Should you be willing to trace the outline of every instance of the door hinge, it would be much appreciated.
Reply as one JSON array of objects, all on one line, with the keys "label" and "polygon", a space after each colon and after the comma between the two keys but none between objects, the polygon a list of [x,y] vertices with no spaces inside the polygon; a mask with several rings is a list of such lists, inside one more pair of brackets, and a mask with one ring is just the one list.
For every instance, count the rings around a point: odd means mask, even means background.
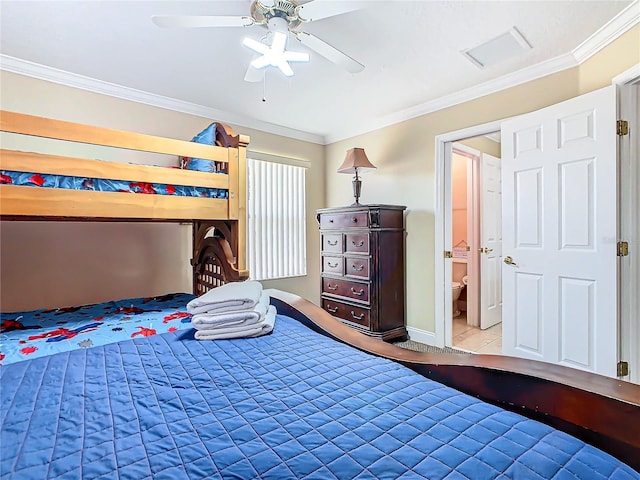
[{"label": "door hinge", "polygon": [[619,136],[623,136],[628,135],[629,131],[628,121],[624,120],[617,120],[616,125],[617,135]]},{"label": "door hinge", "polygon": [[617,363],[617,376],[620,377],[628,376],[629,374],[629,366],[628,362],[621,361]]},{"label": "door hinge", "polygon": [[453,256],[453,255],[452,251],[444,251],[444,258],[452,258]]},{"label": "door hinge", "polygon": [[629,255],[629,247],[628,242],[624,241],[619,241],[617,244],[617,256],[621,256],[620,257]]}]

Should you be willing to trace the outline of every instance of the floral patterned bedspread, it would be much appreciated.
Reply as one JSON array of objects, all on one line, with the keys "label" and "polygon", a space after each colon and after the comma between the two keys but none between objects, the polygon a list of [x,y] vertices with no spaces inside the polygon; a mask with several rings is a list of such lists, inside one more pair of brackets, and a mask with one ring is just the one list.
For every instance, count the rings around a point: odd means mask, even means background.
[{"label": "floral patterned bedspread", "polygon": [[5,365],[27,359],[49,355],[59,352],[102,345],[140,336],[150,336],[160,333],[191,328],[191,316],[186,310],[186,305],[194,296],[190,294],[176,293],[148,298],[135,298],[90,305],[12,313],[0,313],[0,365]]}]

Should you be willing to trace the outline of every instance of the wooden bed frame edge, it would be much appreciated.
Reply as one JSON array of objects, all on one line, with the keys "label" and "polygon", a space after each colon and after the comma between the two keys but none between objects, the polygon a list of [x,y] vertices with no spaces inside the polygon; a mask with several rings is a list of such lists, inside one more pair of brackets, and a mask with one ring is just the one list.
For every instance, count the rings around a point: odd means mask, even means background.
[{"label": "wooden bed frame edge", "polygon": [[344,325],[318,306],[296,295],[269,288],[268,293],[279,312],[295,319],[322,334],[371,354],[396,361],[424,376],[501,407],[539,421],[572,435],[616,457],[640,472],[640,386],[615,379],[553,364],[496,355],[422,353],[405,349],[367,336]]}]

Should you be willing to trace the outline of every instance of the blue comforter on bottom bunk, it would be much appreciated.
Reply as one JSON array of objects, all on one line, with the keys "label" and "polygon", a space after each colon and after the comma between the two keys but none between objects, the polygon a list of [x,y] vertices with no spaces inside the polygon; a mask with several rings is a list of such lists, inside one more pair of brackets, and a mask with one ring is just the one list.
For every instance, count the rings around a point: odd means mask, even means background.
[{"label": "blue comforter on bottom bunk", "polygon": [[176,331],[22,361],[0,368],[1,401],[0,472],[3,479],[254,479],[341,479],[360,478],[407,479],[541,479],[598,478],[639,479],[639,475],[607,454],[557,430],[490,405],[422,377],[397,364],[365,354],[317,334],[292,319],[278,315],[274,332],[265,337],[218,341],[195,341],[192,330]]}]

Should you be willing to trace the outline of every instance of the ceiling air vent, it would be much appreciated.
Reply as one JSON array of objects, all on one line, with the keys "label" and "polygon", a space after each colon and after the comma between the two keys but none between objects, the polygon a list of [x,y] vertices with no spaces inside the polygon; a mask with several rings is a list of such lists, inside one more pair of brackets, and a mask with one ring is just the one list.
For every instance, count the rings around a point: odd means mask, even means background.
[{"label": "ceiling air vent", "polygon": [[484,68],[498,63],[532,48],[529,43],[514,26],[508,31],[492,39],[487,42],[470,49],[463,50],[461,53],[473,63],[480,68]]}]

